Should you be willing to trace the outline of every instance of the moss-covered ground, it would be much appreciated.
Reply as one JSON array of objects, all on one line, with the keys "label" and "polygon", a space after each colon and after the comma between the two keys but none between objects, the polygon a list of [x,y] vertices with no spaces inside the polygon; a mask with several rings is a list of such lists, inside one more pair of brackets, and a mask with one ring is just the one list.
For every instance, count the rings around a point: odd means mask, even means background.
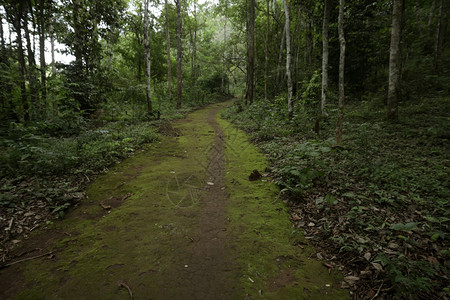
[{"label": "moss-covered ground", "polygon": [[307,246],[301,231],[294,229],[288,217],[287,206],[278,198],[279,190],[276,185],[263,178],[256,181],[249,181],[249,176],[255,169],[262,173],[268,165],[264,155],[257,150],[248,140],[247,135],[242,131],[237,129],[224,119],[218,119],[219,123],[224,130],[227,138],[226,148],[227,166],[226,179],[230,195],[228,211],[230,216],[230,229],[235,238],[235,244],[240,254],[238,261],[241,266],[240,283],[244,291],[242,297],[273,299],[348,299],[348,292],[339,289],[340,282],[335,274],[330,275],[325,267],[318,261],[312,258],[315,254],[311,246]]},{"label": "moss-covered ground", "polygon": [[[1,271],[0,280],[14,273],[22,281],[8,287],[2,287],[3,294],[14,299],[125,299],[129,297],[127,287],[132,291],[134,299],[186,299],[183,294],[186,285],[192,285],[187,272],[187,253],[194,240],[193,235],[197,230],[199,216],[202,212],[202,198],[205,188],[206,174],[205,169],[215,134],[206,117],[213,109],[224,104],[216,104],[190,114],[186,119],[172,124],[179,133],[177,137],[164,137],[159,142],[150,145],[140,153],[116,166],[105,175],[98,177],[89,189],[87,199],[76,209],[69,213],[66,219],[55,223],[49,231],[60,233],[61,238],[44,242],[46,233],[33,237],[40,240],[43,246],[54,253],[53,257],[45,257],[18,264]],[[228,227],[226,231],[231,243],[226,245],[237,259],[228,276],[236,280],[236,299],[250,298],[279,299],[339,299],[348,297],[347,291],[338,289],[338,279],[317,261],[312,258],[314,251],[308,246],[299,248],[298,243],[305,244],[301,232],[293,229],[288,217],[287,208],[277,197],[278,193],[276,186],[266,180],[249,181],[248,176],[254,168],[263,171],[267,160],[248,142],[244,133],[235,129],[226,121],[217,119],[226,135],[226,189],[230,198],[218,200],[227,201]]]}]

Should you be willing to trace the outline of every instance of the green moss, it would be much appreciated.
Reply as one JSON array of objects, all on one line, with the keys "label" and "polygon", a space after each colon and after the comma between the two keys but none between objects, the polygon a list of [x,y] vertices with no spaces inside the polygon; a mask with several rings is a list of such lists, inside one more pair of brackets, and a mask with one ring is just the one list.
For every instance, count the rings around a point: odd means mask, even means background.
[{"label": "green moss", "polygon": [[[71,214],[63,221],[54,224],[56,231],[70,233],[79,233],[75,236],[66,238],[52,246],[56,251],[55,259],[47,262],[37,260],[27,264],[24,273],[26,280],[24,287],[16,296],[17,299],[50,299],[54,298],[73,299],[122,299],[127,296],[126,290],[117,288],[117,280],[123,280],[133,287],[133,292],[136,298],[169,298],[176,293],[176,287],[171,284],[177,277],[176,267],[183,264],[184,256],[177,249],[189,247],[189,234],[196,225],[193,217],[199,209],[198,201],[200,196],[189,192],[189,187],[202,187],[205,174],[203,166],[207,165],[208,153],[198,149],[207,149],[214,136],[213,129],[205,122],[204,111],[191,114],[188,122],[182,120],[177,126],[181,133],[180,138],[164,138],[161,142],[149,145],[145,151],[112,168],[108,174],[99,177],[89,188],[88,197],[80,208]],[[108,215],[99,204],[110,204],[114,207]],[[118,208],[114,208],[127,193],[132,193]]]},{"label": "green moss", "polygon": [[309,247],[303,250],[293,244],[300,240],[304,240],[301,233],[293,228],[289,220],[287,208],[278,197],[279,190],[275,185],[264,179],[256,181],[249,181],[248,177],[255,168],[262,173],[267,165],[265,157],[247,140],[247,136],[242,132],[223,119],[217,119],[224,131],[227,138],[226,154],[227,158],[227,173],[226,177],[230,198],[229,213],[231,221],[230,228],[236,239],[235,246],[240,254],[239,259],[242,268],[241,283],[243,288],[242,297],[246,296],[255,297],[262,295],[266,299],[345,299],[349,298],[348,292],[339,289],[340,278],[335,275],[330,275],[325,267],[318,261],[310,259],[313,250]]},{"label": "green moss", "polygon": [[[191,236],[196,230],[201,194],[195,187],[203,187],[210,146],[213,142],[214,132],[206,120],[207,111],[201,110],[191,114],[187,120],[179,121],[176,126],[181,133],[177,138],[164,138],[158,143],[149,145],[146,150],[114,167],[105,175],[98,177],[88,191],[89,198],[76,210],[69,214],[65,220],[55,223],[54,228],[57,232],[68,233],[52,246],[55,251],[55,258],[51,260],[37,260],[24,264],[24,275],[26,280],[15,299],[123,299],[128,297],[126,289],[118,288],[117,281],[124,281],[130,286],[136,299],[169,299],[179,297],[176,282],[183,282],[180,272],[188,258],[185,250],[191,246]],[[278,190],[275,185],[262,181],[248,182],[248,176],[253,169],[263,170],[266,165],[265,157],[249,144],[244,134],[230,126],[226,121],[218,120],[226,133],[227,185],[230,195],[228,212],[230,220],[229,231],[233,237],[240,270],[241,298],[249,295],[272,299],[324,298],[327,293],[331,299],[346,298],[348,292],[335,289],[338,283],[319,262],[308,258],[314,253],[311,249],[302,250],[292,244],[302,238],[301,233],[292,229],[285,206],[277,198]],[[104,211],[100,203],[113,206],[110,214]],[[283,275],[289,279],[283,282]]]}]

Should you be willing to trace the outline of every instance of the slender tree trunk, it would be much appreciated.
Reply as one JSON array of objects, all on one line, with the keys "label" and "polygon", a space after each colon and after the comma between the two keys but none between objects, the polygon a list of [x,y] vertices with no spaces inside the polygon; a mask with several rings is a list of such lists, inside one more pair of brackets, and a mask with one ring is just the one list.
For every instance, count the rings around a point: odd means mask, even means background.
[{"label": "slender tree trunk", "polygon": [[[36,69],[35,53],[33,50],[33,46],[31,42],[30,33],[28,27],[28,15],[26,11],[23,19],[24,21],[24,26],[25,36],[27,44],[27,51],[28,67],[29,65],[28,72],[28,78],[30,82],[30,89],[31,103],[38,111],[38,116],[41,108],[39,97],[39,89],[36,74],[37,67]],[[29,7],[30,11],[33,8]]]},{"label": "slender tree trunk", "polygon": [[247,29],[247,100],[248,104],[252,104],[254,100],[254,73],[255,57],[254,53],[255,39],[255,0],[250,0],[249,5]]},{"label": "slender tree trunk", "polygon": [[394,0],[393,5],[392,25],[389,67],[388,97],[387,102],[387,120],[398,120],[398,98],[400,83],[400,54],[401,30],[403,15],[404,6],[403,0]]},{"label": "slender tree trunk", "polygon": [[442,52],[443,34],[444,11],[444,0],[440,0],[439,11],[438,21],[436,33],[434,52],[434,66],[435,72],[439,72],[441,68],[441,56]]},{"label": "slender tree trunk", "polygon": [[176,0],[177,22],[177,108],[181,108],[182,94],[182,51],[181,40],[182,30],[181,21],[182,23],[181,16],[181,1],[183,0]]},{"label": "slender tree trunk", "polygon": [[328,40],[329,18],[329,1],[325,0],[324,7],[324,12],[322,32],[322,41],[323,45],[322,62],[322,79],[321,102],[321,111],[322,117],[328,118],[327,107],[328,79],[328,63],[329,53]]},{"label": "slender tree trunk", "polygon": [[0,46],[1,55],[3,55],[5,50],[5,42],[4,35],[3,24],[3,20],[1,14],[0,15],[0,40],[1,38],[0,43],[1,43]]},{"label": "slender tree trunk", "polygon": [[338,25],[339,41],[340,45],[339,68],[339,105],[338,103],[339,108],[337,124],[336,131],[336,142],[338,145],[342,143],[343,119],[344,115],[344,104],[345,96],[344,83],[345,59],[346,43],[344,33],[344,10],[345,0],[340,0],[339,10]]},{"label": "slender tree trunk", "polygon": [[[224,33],[224,47],[222,63],[222,71],[221,86],[221,90],[222,94],[225,94],[225,78],[227,74],[227,61],[226,57],[227,37],[227,21],[228,19],[226,15],[225,14]],[[225,0],[225,10],[227,10],[228,4],[227,0]]]},{"label": "slender tree trunk", "polygon": [[306,54],[307,56],[307,69],[309,80],[312,76],[313,72],[313,57],[314,43],[313,39],[312,22],[312,17],[310,12],[308,12],[308,17],[306,31],[307,52]]},{"label": "slender tree trunk", "polygon": [[436,4],[437,0],[433,0],[430,10],[430,12],[427,26],[429,29],[430,33],[433,32],[432,27],[432,25],[434,17],[434,13],[436,6]]},{"label": "slender tree trunk", "polygon": [[53,23],[53,18],[52,15],[49,19],[49,32],[50,38],[51,52],[52,70],[52,76],[55,76],[56,74],[55,55],[55,41]]},{"label": "slender tree trunk", "polygon": [[16,9],[14,21],[14,28],[17,35],[17,43],[18,65],[20,78],[19,82],[20,89],[21,99],[23,111],[23,117],[26,123],[30,119],[29,114],[29,108],[25,80],[25,61],[23,45],[22,36],[22,25],[21,23],[23,7],[21,4],[18,9]]},{"label": "slender tree trunk", "polygon": [[277,90],[279,89],[281,78],[282,65],[283,51],[285,44],[286,31],[286,27],[284,24],[283,28],[280,46],[279,49],[278,58],[277,69],[277,73],[276,80]]},{"label": "slender tree trunk", "polygon": [[80,30],[81,22],[81,18],[80,14],[81,6],[80,0],[73,0],[73,8],[74,36],[74,40],[75,50],[74,48],[75,63],[77,70],[77,72],[81,72],[83,67],[82,58],[82,54],[81,49],[82,39]]},{"label": "slender tree trunk", "polygon": [[172,99],[172,85],[171,64],[171,57],[170,32],[169,24],[168,11],[168,0],[165,0],[165,16],[166,34],[167,54],[167,58],[168,86],[168,91],[169,99]]},{"label": "slender tree trunk", "polygon": [[268,47],[269,41],[270,21],[270,11],[269,0],[266,0],[266,25],[265,46],[265,69],[264,77],[265,81],[264,86],[264,95],[266,101],[268,98],[268,75],[269,49],[269,45]]},{"label": "slender tree trunk", "polygon": [[292,38],[292,42],[291,51],[293,58],[293,72],[292,76],[293,92],[293,96],[294,98],[297,94],[299,86],[299,75],[300,71],[299,64],[299,59],[301,48],[301,39],[302,41],[301,30],[302,23],[301,20],[301,6],[297,6],[296,12],[297,14],[297,20],[294,32],[294,38]]},{"label": "slender tree trunk", "polygon": [[39,22],[38,26],[39,32],[39,40],[40,60],[40,64],[41,86],[41,96],[42,102],[46,105],[47,96],[46,77],[46,72],[45,49],[45,27],[44,10],[45,0],[40,0],[39,11]]},{"label": "slender tree trunk", "polygon": [[283,0],[286,22],[285,29],[286,27],[286,74],[287,78],[288,98],[288,110],[289,118],[291,118],[293,114],[293,106],[292,99],[293,91],[292,87],[291,68],[290,70],[291,64],[291,50],[290,27],[290,19],[289,8],[287,2],[287,0]]},{"label": "slender tree trunk", "polygon": [[151,64],[150,57],[151,59],[150,42],[151,34],[149,26],[149,0],[144,0],[144,36],[145,58],[146,56],[145,62],[146,70],[145,74],[146,80],[146,90],[147,108],[147,112],[149,119],[152,115],[152,109],[151,86]]},{"label": "slender tree trunk", "polygon": [[197,79],[197,43],[196,45],[197,39],[197,2],[198,1],[194,0],[194,14],[193,12],[194,20],[194,30],[192,36],[192,52],[193,50],[192,57],[192,84],[194,88],[196,87]]}]

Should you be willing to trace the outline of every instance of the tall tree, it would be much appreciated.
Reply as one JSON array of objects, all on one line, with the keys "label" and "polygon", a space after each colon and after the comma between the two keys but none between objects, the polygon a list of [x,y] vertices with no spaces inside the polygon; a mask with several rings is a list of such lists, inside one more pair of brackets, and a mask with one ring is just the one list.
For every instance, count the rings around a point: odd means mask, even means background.
[{"label": "tall tree", "polygon": [[344,33],[344,8],[345,2],[344,0],[340,0],[339,10],[338,25],[338,31],[340,48],[339,63],[339,94],[338,113],[338,117],[336,129],[336,140],[337,144],[342,144],[343,116],[344,118],[344,107],[345,93],[344,86],[345,80],[344,76],[345,72],[345,59],[346,43]]},{"label": "tall tree", "polygon": [[182,28],[181,5],[181,1],[183,0],[175,0],[176,2],[177,20],[177,108],[181,108],[182,94],[182,47],[181,40],[182,32]]},{"label": "tall tree", "polygon": [[45,0],[39,0],[39,15],[38,22],[39,42],[40,64],[41,86],[41,99],[44,105],[46,105],[47,90],[46,83],[46,72],[45,49]]},{"label": "tall tree", "polygon": [[[28,103],[26,87],[25,78],[25,67],[26,69],[22,37],[22,22],[23,12],[25,11],[23,1],[13,1],[11,7],[7,7],[11,10],[7,13],[16,33],[17,53],[18,61],[19,77],[19,81],[21,104],[23,111],[23,117],[25,121],[29,121],[29,107]],[[5,5],[5,9],[7,8]]]},{"label": "tall tree", "polygon": [[146,60],[145,58],[146,73],[145,71],[146,79],[146,89],[147,109],[147,113],[150,118],[152,115],[152,109],[151,86],[151,63],[150,59],[151,57],[150,46],[150,42],[151,34],[149,26],[149,0],[144,0],[144,40],[145,54]]},{"label": "tall tree", "polygon": [[282,34],[281,36],[281,40],[278,55],[277,73],[276,80],[277,90],[279,90],[279,88],[281,81],[281,75],[283,54],[283,50],[285,46],[286,31],[286,27],[284,23]]},{"label": "tall tree", "polygon": [[3,19],[1,13],[0,15],[0,47],[1,55],[3,56],[5,49],[5,41],[4,36],[3,23]]},{"label": "tall tree", "polygon": [[284,7],[285,13],[285,17],[286,39],[286,74],[287,78],[288,98],[288,113],[290,118],[292,117],[293,111],[293,105],[292,101],[293,91],[291,73],[291,50],[290,27],[290,16],[289,7],[287,1],[288,0],[283,0]]},{"label": "tall tree", "polygon": [[444,0],[440,0],[439,11],[438,21],[436,33],[434,52],[434,68],[436,72],[439,72],[440,68],[441,60],[443,38],[444,14]]},{"label": "tall tree", "polygon": [[322,27],[322,42],[323,46],[322,57],[322,78],[321,101],[321,111],[322,117],[326,118],[328,117],[327,108],[326,109],[327,104],[328,82],[328,67],[329,51],[328,42],[329,20],[330,13],[329,4],[329,0],[324,0],[323,26]]},{"label": "tall tree", "polygon": [[255,0],[250,0],[249,3],[247,21],[247,88],[246,99],[248,104],[252,104],[254,100],[254,77],[255,55]]},{"label": "tall tree", "polygon": [[172,85],[171,64],[171,56],[170,31],[169,23],[168,10],[168,0],[165,0],[165,24],[166,36],[167,56],[167,67],[168,87],[168,93],[169,99],[172,99]]},{"label": "tall tree", "polygon": [[[28,21],[29,11],[31,16],[33,16],[33,8],[30,0],[27,5],[27,10],[23,15],[23,26],[25,34],[27,52],[28,68],[27,77],[29,81],[31,102],[31,105],[38,109],[39,112],[41,107],[40,105],[39,92],[38,82],[36,74],[37,69],[36,67],[35,52],[30,33]],[[30,116],[32,116],[31,113],[30,111]]]},{"label": "tall tree", "polygon": [[227,64],[227,59],[226,55],[227,51],[227,26],[228,18],[227,14],[228,6],[228,2],[229,1],[225,0],[225,8],[224,6],[225,11],[224,34],[224,45],[222,57],[222,67],[221,86],[221,91],[224,95],[225,93],[225,80],[227,73],[228,69]]},{"label": "tall tree", "polygon": [[401,54],[400,52],[401,32],[403,15],[404,7],[404,0],[394,0],[393,5],[390,51],[389,68],[388,94],[387,103],[387,120],[398,120],[398,100],[400,84],[400,58]]},{"label": "tall tree", "polygon": [[265,49],[264,51],[265,55],[265,59],[264,76],[264,97],[266,101],[268,98],[268,72],[269,64],[268,66],[269,60],[269,46],[270,16],[270,9],[269,0],[266,0],[266,26],[265,45],[264,43]]},{"label": "tall tree", "polygon": [[55,36],[53,22],[54,19],[53,14],[51,9],[52,5],[50,5],[49,8],[50,12],[49,13],[49,29],[50,41],[51,51],[52,71],[52,76],[55,76],[56,74],[55,55]]}]

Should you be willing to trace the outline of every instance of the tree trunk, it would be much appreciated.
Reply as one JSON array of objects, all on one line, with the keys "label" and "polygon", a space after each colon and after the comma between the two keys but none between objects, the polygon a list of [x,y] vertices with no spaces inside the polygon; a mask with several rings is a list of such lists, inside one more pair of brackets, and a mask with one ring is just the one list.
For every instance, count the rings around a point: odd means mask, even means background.
[{"label": "tree trunk", "polygon": [[293,114],[293,106],[292,99],[293,91],[292,87],[291,70],[290,68],[291,64],[291,50],[290,27],[290,21],[289,8],[287,2],[287,0],[283,0],[283,2],[284,6],[286,23],[285,22],[286,34],[286,74],[287,78],[288,98],[288,112],[289,118],[291,118]]},{"label": "tree trunk", "polygon": [[82,70],[83,65],[82,60],[82,53],[81,49],[82,39],[80,30],[81,22],[81,18],[80,13],[81,7],[80,0],[73,0],[73,10],[74,36],[74,40],[75,50],[74,48],[75,63],[77,70],[77,72],[81,72]]},{"label": "tree trunk", "polygon": [[249,5],[247,31],[247,100],[248,104],[252,104],[254,100],[254,73],[255,57],[254,53],[255,39],[255,0],[250,0]]},{"label": "tree trunk", "polygon": [[282,62],[284,45],[285,45],[286,30],[286,26],[284,24],[283,28],[280,46],[279,48],[277,68],[277,73],[276,80],[277,90],[279,89],[281,78]]},{"label": "tree trunk", "polygon": [[172,85],[171,64],[171,56],[170,52],[171,52],[170,40],[170,36],[168,12],[168,0],[165,0],[165,16],[166,34],[167,54],[167,65],[168,71],[167,69],[168,75],[168,94],[170,101],[172,98]]},{"label": "tree trunk", "polygon": [[181,1],[183,0],[176,0],[177,22],[177,108],[181,108],[182,88],[182,54],[181,37],[182,33],[181,18]]},{"label": "tree trunk", "polygon": [[[28,72],[28,79],[30,83],[30,89],[31,103],[39,112],[35,115],[39,115],[41,107],[39,97],[39,89],[36,74],[37,67],[36,69],[35,53],[33,50],[33,46],[31,42],[30,33],[28,27],[28,14],[26,10],[24,16],[23,14],[25,36],[27,44],[27,51],[28,67],[29,65]],[[32,15],[32,9],[30,6],[29,8]]]},{"label": "tree trunk", "polygon": [[325,0],[324,7],[323,25],[322,30],[323,53],[322,54],[322,79],[321,102],[321,111],[322,117],[327,118],[328,116],[327,110],[326,108],[327,104],[328,82],[328,63],[329,53],[328,40],[329,18],[330,13],[329,10],[329,0]]},{"label": "tree trunk", "polygon": [[392,25],[391,34],[391,43],[390,50],[389,71],[388,93],[387,106],[387,120],[398,120],[398,98],[400,83],[400,54],[401,30],[403,14],[404,5],[403,4],[403,0],[394,0],[393,5]]},{"label": "tree trunk", "polygon": [[39,21],[38,25],[39,35],[39,40],[40,60],[40,64],[41,86],[41,98],[44,105],[46,105],[47,96],[46,77],[46,72],[45,49],[45,27],[44,10],[45,0],[40,0],[39,11]]},{"label": "tree trunk", "polygon": [[150,42],[151,34],[149,26],[149,0],[144,0],[144,36],[145,58],[146,56],[145,62],[145,66],[146,88],[147,110],[148,117],[151,118],[152,114],[152,110],[151,87],[151,67],[150,54],[151,56],[150,47]]},{"label": "tree trunk", "polygon": [[442,48],[443,38],[444,6],[444,0],[440,0],[439,13],[436,34],[434,52],[434,69],[436,73],[439,73],[441,68],[441,60]]},{"label": "tree trunk", "polygon": [[344,33],[344,8],[345,2],[344,0],[340,0],[339,10],[338,25],[339,41],[340,45],[339,68],[339,97],[338,110],[339,108],[336,130],[336,142],[338,145],[342,143],[343,119],[344,115],[344,104],[345,96],[344,83],[345,59],[346,43]]},{"label": "tree trunk", "polygon": [[[224,33],[224,47],[222,63],[222,71],[221,86],[221,90],[222,94],[225,94],[225,78],[227,74],[227,61],[226,57],[227,37],[227,21],[228,19],[226,15],[225,14]],[[225,11],[227,11],[228,4],[227,0],[225,0]]]},{"label": "tree trunk", "polygon": [[194,20],[194,31],[192,35],[192,81],[192,85],[195,89],[197,81],[197,30],[197,2],[198,1],[194,0],[194,14],[193,12]]},{"label": "tree trunk", "polygon": [[266,25],[265,46],[265,70],[264,77],[265,81],[264,88],[264,96],[266,101],[268,98],[268,69],[269,55],[268,50],[269,52],[269,45],[268,47],[269,41],[270,21],[269,17],[270,13],[269,0],[266,0]]},{"label": "tree trunk", "polygon": [[26,123],[30,119],[29,114],[29,108],[25,80],[25,61],[23,45],[22,38],[22,25],[21,23],[23,7],[21,4],[18,9],[16,8],[14,21],[13,25],[17,35],[17,43],[18,65],[20,78],[19,81],[21,99],[23,111],[23,117]]},{"label": "tree trunk", "polygon": [[49,31],[51,48],[51,52],[52,68],[52,76],[55,76],[56,74],[55,55],[55,41],[53,23],[53,18],[52,15],[49,19]]},{"label": "tree trunk", "polygon": [[1,14],[0,15],[0,25],[1,23],[0,30],[0,40],[1,38],[0,43],[1,43],[0,46],[1,47],[0,52],[1,50],[0,54],[3,55],[5,50],[5,43],[3,27],[3,20]]},{"label": "tree trunk", "polygon": [[428,26],[430,33],[434,30],[430,29],[432,28],[432,25],[434,17],[434,13],[436,6],[436,0],[433,0],[430,10],[430,12],[427,26]]}]

